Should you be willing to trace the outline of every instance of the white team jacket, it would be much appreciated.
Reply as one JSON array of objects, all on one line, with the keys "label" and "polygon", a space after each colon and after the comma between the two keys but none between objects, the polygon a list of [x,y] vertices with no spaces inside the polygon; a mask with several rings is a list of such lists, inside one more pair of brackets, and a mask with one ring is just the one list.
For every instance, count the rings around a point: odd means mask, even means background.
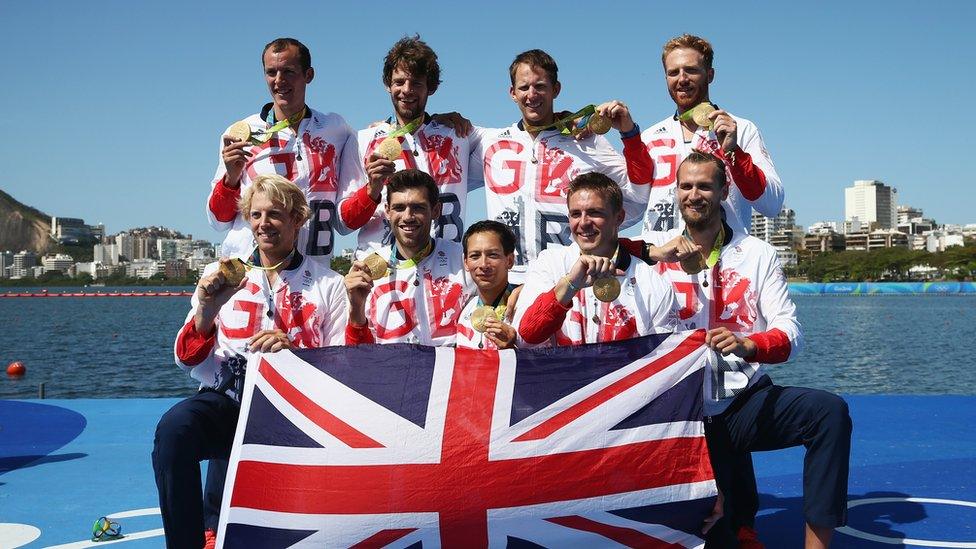
[{"label": "white team jacket", "polygon": [[[668,333],[677,330],[677,303],[672,286],[651,266],[626,254],[617,264],[627,275],[618,278],[621,283],[621,294],[613,302],[605,303],[596,299],[591,288],[585,288],[577,293],[561,327],[550,339],[538,346],[574,345],[627,339],[655,333]],[[552,290],[558,281],[568,273],[579,257],[580,249],[575,243],[570,246],[553,246],[541,252],[537,258],[529,264],[525,285],[518,299],[514,321],[515,328],[521,328],[522,323],[537,322],[525,313],[539,296]]]},{"label": "white team jacket", "polygon": [[[684,143],[681,123],[672,116],[661,121],[642,132],[641,136],[654,164],[654,177],[644,218],[643,231],[662,231],[685,227],[676,200],[676,178],[678,165],[695,149],[711,153],[721,148],[714,133],[699,127],[691,143]],[[751,201],[746,199],[734,183],[730,189],[729,197],[723,204],[731,226],[749,230],[751,226],[751,216],[753,208],[764,216],[773,217],[779,214],[784,202],[784,193],[782,184],[764,144],[761,134],[755,124],[748,120],[734,116],[737,126],[737,140],[741,149],[751,156],[754,164],[765,174],[766,186],[760,197]],[[727,168],[727,174],[731,180],[731,175]]]},{"label": "white team jacket", "polygon": [[580,141],[554,130],[540,132],[535,139],[516,124],[506,128],[481,130],[480,148],[483,159],[488,218],[502,222],[511,228],[517,237],[516,263],[508,278],[514,283],[522,283],[527,265],[550,245],[572,245],[568,224],[566,193],[570,181],[577,175],[593,171],[603,173],[619,184],[623,191],[626,216],[622,229],[638,222],[646,207],[650,186],[633,184],[629,181],[624,157],[612,147],[604,136],[594,135]]},{"label": "white team jacket", "polygon": [[[418,169],[431,175],[439,189],[442,211],[441,216],[432,223],[432,237],[460,242],[466,227],[464,222],[467,193],[483,184],[483,174],[480,157],[471,153],[478,150],[477,142],[479,134],[475,131],[463,138],[457,136],[452,128],[431,121],[424,124],[413,134],[408,134],[399,138],[403,149],[400,159],[395,162],[397,170]],[[392,234],[385,214],[386,190],[385,185],[381,193],[381,201],[370,220],[358,231],[358,248],[360,258],[375,250],[392,243]],[[350,186],[343,196],[344,200],[366,185],[365,167],[375,149],[392,131],[392,126],[388,122],[375,127],[358,131],[359,161],[363,169],[361,177]]]},{"label": "white team jacket", "polygon": [[[480,300],[477,288],[474,288],[464,305],[458,322],[456,347],[475,348],[490,350],[494,350],[498,348],[493,342],[482,333],[475,331],[471,323],[471,316],[478,307],[485,305]],[[506,305],[507,300],[499,304]]]},{"label": "white team jacket", "polygon": [[[250,352],[247,348],[248,338],[260,330],[280,329],[286,332],[294,347],[311,348],[344,344],[347,318],[347,301],[343,277],[326,266],[324,262],[303,257],[297,267],[281,271],[275,285],[271,288],[263,271],[254,268],[246,272],[246,286],[237,292],[219,311],[216,320],[216,339],[213,345],[196,355],[200,362],[191,359],[189,364],[180,360],[180,348],[189,342],[186,334],[187,324],[191,324],[199,303],[196,293],[191,299],[191,308],[183,328],[178,334],[174,350],[177,364],[203,387],[210,387],[239,401],[243,385],[246,362]],[[219,267],[217,262],[205,267],[204,276],[214,272]]]},{"label": "white team jacket", "polygon": [[[430,255],[423,259],[417,266],[404,269],[391,268],[386,277],[375,281],[367,300],[365,310],[369,328],[377,343],[391,343],[404,342],[435,346],[455,346],[458,319],[467,297],[476,289],[463,267],[463,256],[460,244],[442,239],[434,239],[434,246]],[[392,247],[386,246],[376,252],[389,261]]]},{"label": "white team jacket", "polygon": [[[685,274],[677,263],[657,263],[657,270],[670,280],[678,297],[681,329],[708,329],[725,327],[740,337],[777,329],[785,334],[790,344],[790,358],[799,354],[803,344],[802,330],[796,316],[795,306],[789,297],[787,283],[774,248],[767,243],[733,228],[733,234],[727,238],[718,262],[713,268],[694,275]],[[715,415],[725,409],[731,402],[735,395],[756,382],[764,372],[763,364],[739,361],[732,357],[713,365],[705,384],[705,411],[707,415]],[[676,229],[666,232],[649,232],[642,238],[656,245],[661,245],[681,234],[681,230]]]},{"label": "white team jacket", "polygon": [[[325,113],[309,109],[310,115],[301,121],[296,131],[290,128],[278,132],[265,144],[251,146],[245,149],[253,154],[247,161],[241,182],[242,192],[257,175],[277,173],[292,181],[305,192],[311,211],[310,219],[299,234],[298,251],[309,257],[324,258],[327,265],[333,252],[336,229],[343,234],[349,233],[340,219],[337,206],[338,200],[353,181],[361,179],[355,133],[339,114]],[[253,249],[252,234],[247,222],[239,215],[229,222],[218,221],[208,203],[207,212],[209,222],[215,230],[227,232],[221,248],[221,255],[229,257],[246,257]],[[266,116],[270,104],[259,114],[253,114],[245,119],[255,133],[269,127],[262,115]],[[218,163],[211,189],[222,183],[226,170],[218,153]]]}]

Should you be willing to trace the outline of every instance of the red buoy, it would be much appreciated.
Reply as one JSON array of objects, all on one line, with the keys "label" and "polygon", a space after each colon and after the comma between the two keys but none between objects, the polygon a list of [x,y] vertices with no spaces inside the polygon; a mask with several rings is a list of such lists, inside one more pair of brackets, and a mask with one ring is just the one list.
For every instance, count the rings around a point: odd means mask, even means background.
[{"label": "red buoy", "polygon": [[22,362],[18,361],[14,361],[7,366],[6,372],[8,376],[13,377],[23,377],[26,373],[26,368]]}]

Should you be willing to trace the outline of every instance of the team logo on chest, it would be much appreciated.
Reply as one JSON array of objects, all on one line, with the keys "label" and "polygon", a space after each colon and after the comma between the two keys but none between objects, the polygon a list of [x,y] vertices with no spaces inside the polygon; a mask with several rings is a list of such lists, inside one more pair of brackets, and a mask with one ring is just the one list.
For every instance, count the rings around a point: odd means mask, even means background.
[{"label": "team logo on chest", "polygon": [[441,135],[428,135],[421,133],[419,138],[425,151],[428,162],[428,171],[437,184],[451,184],[460,182],[462,177],[462,167],[458,155],[458,147],[450,137]]},{"label": "team logo on chest", "polygon": [[338,188],[338,176],[336,166],[336,150],[334,145],[325,141],[321,136],[312,137],[307,131],[303,136],[303,143],[307,151],[309,163],[309,190],[313,192],[335,192]]},{"label": "team logo on chest", "polygon": [[544,202],[565,202],[567,189],[571,180],[581,171],[577,168],[574,169],[574,158],[558,148],[546,148],[543,153],[538,179],[537,198]]},{"label": "team logo on chest", "polygon": [[731,268],[720,270],[718,287],[715,291],[715,301],[712,311],[712,319],[713,327],[725,326],[734,331],[751,331],[758,315],[757,304],[758,295],[750,280]]}]

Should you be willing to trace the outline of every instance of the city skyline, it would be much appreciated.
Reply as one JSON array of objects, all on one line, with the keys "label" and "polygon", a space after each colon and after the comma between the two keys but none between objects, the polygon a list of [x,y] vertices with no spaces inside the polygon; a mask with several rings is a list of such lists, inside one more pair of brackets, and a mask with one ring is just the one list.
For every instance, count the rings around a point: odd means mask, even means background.
[{"label": "city skyline", "polygon": [[[178,227],[164,226],[160,225],[132,227],[115,230],[108,230],[109,226],[100,220],[95,223],[89,223],[83,218],[72,218],[54,215],[52,219],[52,233],[56,231],[57,224],[53,220],[62,219],[84,222],[93,228],[97,226],[101,226],[104,237],[113,237],[119,234],[138,230],[157,229],[172,231],[182,235],[189,240],[206,240],[220,245],[222,239],[221,234],[210,230],[216,238],[209,238],[209,234],[203,237],[193,238],[193,233]],[[843,194],[841,202],[845,215],[833,219],[825,218],[817,219],[805,224],[800,223],[796,224],[805,231],[814,226],[824,223],[833,223],[840,227],[851,220],[848,213],[851,208],[848,202],[852,199],[850,192],[856,187],[871,184],[877,184],[897,195],[897,188],[877,179],[851,180],[852,187],[846,187],[840,190]],[[892,228],[898,224],[897,220],[898,216],[896,210],[906,208],[910,211],[918,213],[915,217],[924,217],[937,220],[934,215],[930,214],[928,206],[915,204],[906,204],[896,199],[891,202],[892,219],[893,223],[891,227],[882,224],[882,228]],[[355,231],[350,235],[339,235],[340,241],[346,244],[337,246],[337,250],[356,247]],[[936,223],[936,225],[956,225],[961,227],[976,224],[976,214],[969,219],[957,223],[949,222]],[[799,218],[800,210],[792,206],[788,201],[784,201],[782,211],[791,211],[790,218]],[[640,225],[630,228],[627,233],[638,234]],[[868,224],[877,220],[866,218],[859,221]],[[773,220],[754,211],[753,217],[764,217]],[[35,205],[25,204],[39,210],[44,211]],[[755,234],[755,229],[751,232]]]},{"label": "city skyline", "polygon": [[[970,103],[976,78],[972,67],[958,61],[962,52],[975,50],[967,22],[976,14],[976,4],[959,2],[944,10],[920,10],[909,2],[828,3],[812,5],[757,3],[746,9],[724,5],[708,6],[707,17],[696,16],[685,6],[619,2],[608,17],[596,16],[586,2],[541,5],[547,24],[535,25],[520,3],[496,2],[487,9],[432,1],[424,10],[399,10],[395,19],[377,25],[377,7],[363,8],[358,4],[295,4],[302,17],[254,18],[268,5],[244,1],[227,10],[219,3],[134,4],[113,0],[91,5],[61,2],[54,18],[47,4],[7,3],[0,8],[3,43],[21,52],[0,62],[20,84],[1,88],[9,128],[31,128],[31,138],[9,140],[3,150],[3,190],[51,215],[82,217],[114,231],[127,226],[166,225],[212,240],[220,238],[205,222],[205,201],[216,164],[220,132],[232,122],[256,110],[269,98],[261,75],[260,52],[265,43],[281,34],[295,36],[310,45],[316,70],[307,101],[313,108],[341,113],[354,129],[389,115],[389,99],[380,81],[381,60],[393,41],[417,31],[440,55],[444,82],[428,104],[431,112],[458,110],[480,125],[494,127],[512,124],[519,114],[508,95],[508,64],[517,52],[541,46],[558,60],[563,88],[555,106],[570,109],[615,98],[623,99],[644,129],[673,112],[660,65],[660,44],[683,31],[710,38],[716,50],[712,101],[758,124],[802,226],[823,219],[840,219],[844,208],[839,192],[853,180],[874,178],[898,188],[901,202],[920,205],[942,223],[965,223],[973,201],[966,199],[974,177],[939,158],[961,158],[968,153],[963,140],[927,139],[944,128],[937,111]],[[954,125],[965,128],[976,122],[972,109],[952,109]],[[929,77],[908,71],[924,67],[924,74],[952,74],[945,85],[928,85]],[[922,46],[910,39],[922,27],[941,37]],[[484,197],[472,196],[469,218],[483,217]],[[53,39],[37,40],[34,29],[44,27]],[[957,194],[962,200],[936,200]]]}]

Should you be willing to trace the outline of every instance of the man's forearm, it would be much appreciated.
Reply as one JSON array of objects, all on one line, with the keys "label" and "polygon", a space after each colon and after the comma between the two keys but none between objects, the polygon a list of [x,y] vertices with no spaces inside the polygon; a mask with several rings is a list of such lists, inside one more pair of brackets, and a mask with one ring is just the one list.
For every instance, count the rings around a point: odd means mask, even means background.
[{"label": "man's forearm", "polygon": [[540,295],[529,307],[521,319],[518,330],[521,337],[528,343],[535,344],[543,342],[553,334],[562,326],[569,308],[557,300],[555,289]]}]

